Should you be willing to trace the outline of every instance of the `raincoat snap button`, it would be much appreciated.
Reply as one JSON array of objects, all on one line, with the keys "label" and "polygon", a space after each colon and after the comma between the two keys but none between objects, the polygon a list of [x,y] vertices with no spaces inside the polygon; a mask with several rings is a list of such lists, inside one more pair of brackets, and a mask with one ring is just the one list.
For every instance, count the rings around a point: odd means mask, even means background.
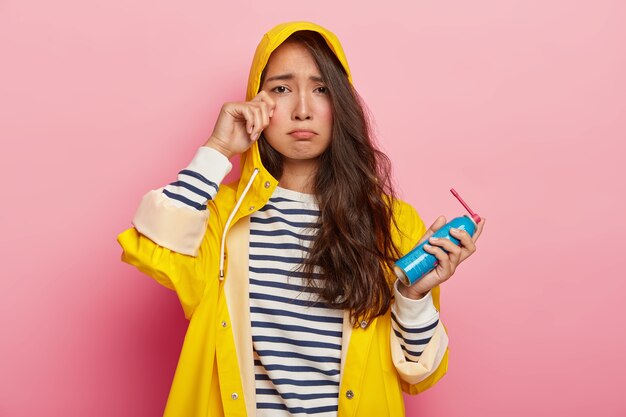
[{"label": "raincoat snap button", "polygon": [[226,326],[227,328],[227,324],[226,321],[222,321],[221,324],[221,326],[225,328]]},{"label": "raincoat snap button", "polygon": [[255,208],[255,206],[250,206],[249,209],[249,211],[253,211]]},{"label": "raincoat snap button", "polygon": [[271,185],[269,181],[266,181],[264,184],[264,186],[266,189],[270,187],[270,185]]},{"label": "raincoat snap button", "polygon": [[237,400],[239,397],[237,393],[235,392],[231,394],[231,397],[233,400]]},{"label": "raincoat snap button", "polygon": [[354,397],[354,392],[352,390],[348,390],[346,393],[346,398],[351,399]]},{"label": "raincoat snap button", "polygon": [[361,328],[364,328],[362,329],[366,328],[368,323],[366,322],[368,321],[362,321],[360,324]]}]

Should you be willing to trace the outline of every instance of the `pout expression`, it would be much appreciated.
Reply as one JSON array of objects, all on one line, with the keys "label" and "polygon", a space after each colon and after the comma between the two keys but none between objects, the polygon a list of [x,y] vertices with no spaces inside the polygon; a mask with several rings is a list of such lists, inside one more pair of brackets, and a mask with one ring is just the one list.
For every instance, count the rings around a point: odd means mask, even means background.
[{"label": "pout expression", "polygon": [[327,88],[313,57],[304,45],[293,42],[285,42],[272,53],[268,62],[262,89],[270,95],[276,104],[269,125],[262,131],[268,143],[283,156],[284,162],[293,163],[315,160],[328,148],[331,140],[333,117],[332,106]]}]

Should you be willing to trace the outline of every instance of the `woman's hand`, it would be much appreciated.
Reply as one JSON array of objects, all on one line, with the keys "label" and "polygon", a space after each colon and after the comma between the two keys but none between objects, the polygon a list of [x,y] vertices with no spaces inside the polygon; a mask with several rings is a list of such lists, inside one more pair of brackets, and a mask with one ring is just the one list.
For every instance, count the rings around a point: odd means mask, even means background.
[{"label": "woman's hand", "polygon": [[223,105],[217,120],[212,134],[204,146],[211,147],[217,150],[230,159],[234,155],[245,151],[257,140],[261,133],[269,124],[275,107],[275,103],[266,92],[262,91],[249,102],[236,102],[226,103]]},{"label": "woman's hand", "polygon": [[446,220],[444,216],[439,216],[420,240],[416,246],[427,240],[431,246],[425,245],[424,250],[437,258],[437,264],[435,268],[411,286],[407,286],[401,283],[398,286],[400,293],[407,298],[418,299],[422,298],[428,291],[446,281],[453,275],[458,265],[466,259],[476,251],[476,242],[482,232],[485,222],[485,217],[478,223],[474,235],[470,236],[466,231],[462,230],[455,232],[451,229],[451,235],[460,241],[461,247],[449,240],[444,238],[430,238],[434,233],[446,224]]}]

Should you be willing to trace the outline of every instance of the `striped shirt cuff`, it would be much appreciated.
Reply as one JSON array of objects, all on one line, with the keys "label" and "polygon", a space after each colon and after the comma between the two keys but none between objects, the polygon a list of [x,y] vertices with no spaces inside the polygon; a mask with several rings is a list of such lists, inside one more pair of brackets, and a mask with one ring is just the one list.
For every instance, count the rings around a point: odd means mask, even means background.
[{"label": "striped shirt cuff", "polygon": [[410,327],[420,327],[425,324],[432,323],[433,319],[439,315],[439,314],[434,305],[431,291],[428,292],[423,298],[416,300],[408,298],[403,296],[398,289],[398,285],[403,285],[397,280],[394,287],[395,302],[392,309],[399,321],[404,325]]},{"label": "striped shirt cuff", "polygon": [[189,165],[178,173],[177,181],[168,184],[163,190],[163,194],[169,198],[174,206],[179,207],[189,207],[199,210],[206,210],[208,201],[213,199],[219,190],[219,185],[232,168],[232,165],[226,157],[218,151],[212,148],[202,146],[197,151],[194,157]]},{"label": "striped shirt cuff", "polygon": [[395,301],[391,308],[392,324],[393,330],[399,341],[407,361],[413,362],[417,362],[432,337],[439,322],[439,314],[434,305],[430,291],[421,299],[415,300],[404,297],[399,291],[397,286],[401,284],[397,281],[394,287]]}]

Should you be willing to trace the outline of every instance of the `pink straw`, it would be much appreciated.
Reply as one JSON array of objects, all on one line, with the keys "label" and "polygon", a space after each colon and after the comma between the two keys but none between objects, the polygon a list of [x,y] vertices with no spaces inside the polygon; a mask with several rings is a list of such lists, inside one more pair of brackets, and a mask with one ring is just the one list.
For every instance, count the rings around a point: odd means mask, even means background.
[{"label": "pink straw", "polygon": [[480,216],[472,211],[471,209],[464,201],[456,191],[453,188],[449,190],[451,191],[451,192],[459,201],[469,213],[474,221],[478,224],[481,220]]}]

